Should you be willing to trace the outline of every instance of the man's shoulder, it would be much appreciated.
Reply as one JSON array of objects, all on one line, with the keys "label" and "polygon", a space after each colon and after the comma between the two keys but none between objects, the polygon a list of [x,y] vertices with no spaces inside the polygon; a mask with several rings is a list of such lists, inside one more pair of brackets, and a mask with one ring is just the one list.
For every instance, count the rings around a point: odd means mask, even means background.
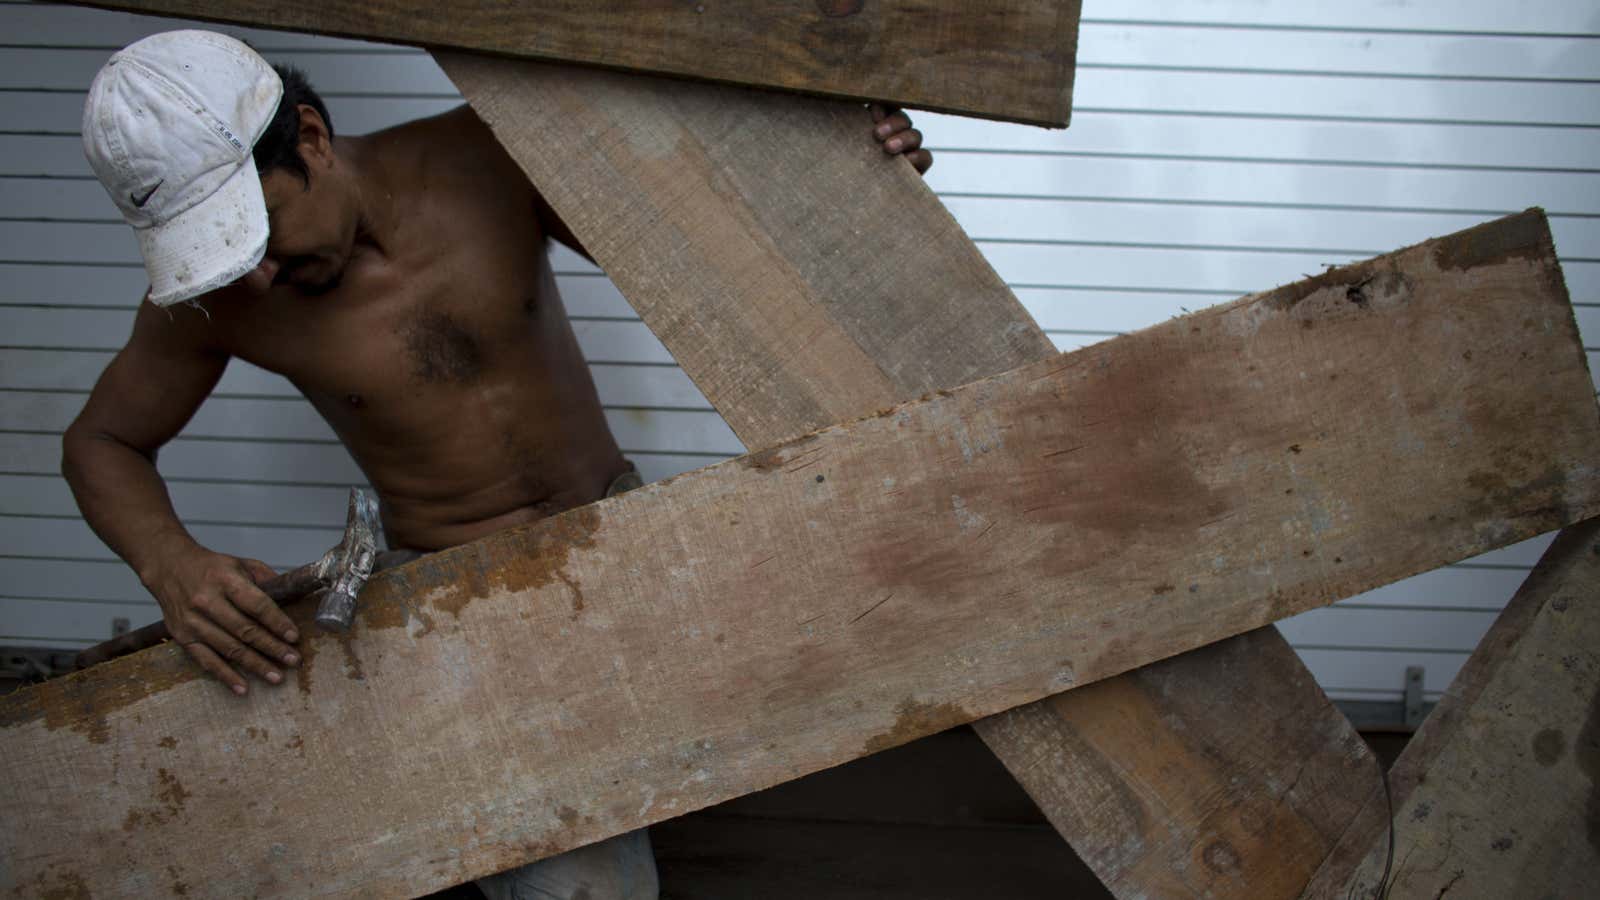
[{"label": "man's shoulder", "polygon": [[431,116],[405,122],[368,135],[366,139],[378,143],[393,154],[416,157],[419,162],[455,160],[459,162],[487,155],[504,155],[491,131],[468,105],[463,104],[450,110]]},{"label": "man's shoulder", "polygon": [[493,133],[467,105],[434,116],[415,120],[367,136],[376,140],[398,192],[407,184],[428,184],[437,196],[477,196],[507,201],[523,191],[531,195],[532,189],[522,171],[501,146]]}]

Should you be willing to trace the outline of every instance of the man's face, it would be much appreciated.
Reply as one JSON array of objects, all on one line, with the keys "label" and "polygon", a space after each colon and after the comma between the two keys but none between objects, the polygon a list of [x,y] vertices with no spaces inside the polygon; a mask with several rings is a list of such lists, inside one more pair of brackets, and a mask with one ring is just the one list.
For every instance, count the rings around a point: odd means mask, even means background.
[{"label": "man's face", "polygon": [[254,288],[264,291],[267,285],[288,285],[307,295],[324,294],[337,287],[351,253],[356,230],[355,214],[332,174],[313,170],[309,185],[295,173],[282,169],[273,169],[261,178],[269,220],[269,239],[263,263],[244,280]]}]

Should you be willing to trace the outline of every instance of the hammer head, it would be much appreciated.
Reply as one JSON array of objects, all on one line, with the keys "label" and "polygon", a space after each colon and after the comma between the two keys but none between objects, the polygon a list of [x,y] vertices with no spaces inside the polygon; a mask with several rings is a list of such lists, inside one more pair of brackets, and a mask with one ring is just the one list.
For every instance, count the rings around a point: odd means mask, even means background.
[{"label": "hammer head", "polygon": [[320,601],[315,621],[324,631],[345,632],[351,624],[357,596],[371,574],[377,553],[378,511],[376,500],[362,489],[353,487],[350,494],[345,531],[340,545],[332,551],[331,568],[328,574],[329,586]]}]

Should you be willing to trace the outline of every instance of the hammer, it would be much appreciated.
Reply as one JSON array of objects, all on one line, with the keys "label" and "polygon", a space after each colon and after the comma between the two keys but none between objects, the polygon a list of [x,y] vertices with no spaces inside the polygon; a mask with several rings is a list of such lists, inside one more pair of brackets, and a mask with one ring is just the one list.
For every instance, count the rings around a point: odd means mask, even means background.
[{"label": "hammer", "polygon": [[[270,579],[258,587],[279,605],[321,591],[322,595],[315,620],[324,631],[343,632],[350,628],[357,596],[373,571],[377,550],[378,514],[376,501],[361,488],[351,487],[346,525],[341,541],[316,561]],[[152,624],[86,649],[76,656],[76,668],[81,669],[158,644],[172,637],[164,621]]]}]

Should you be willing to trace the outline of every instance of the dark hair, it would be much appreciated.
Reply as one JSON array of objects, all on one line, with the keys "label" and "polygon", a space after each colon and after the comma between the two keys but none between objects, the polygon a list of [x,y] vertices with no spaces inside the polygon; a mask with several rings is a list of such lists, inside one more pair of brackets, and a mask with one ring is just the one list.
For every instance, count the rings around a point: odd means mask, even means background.
[{"label": "dark hair", "polygon": [[273,118],[253,147],[253,156],[258,172],[263,175],[276,168],[283,168],[300,176],[303,182],[309,185],[309,171],[298,149],[300,128],[298,106],[304,103],[316,110],[324,121],[330,138],[334,135],[333,124],[322,99],[311,86],[304,73],[292,66],[273,65],[283,84],[283,93]]}]

